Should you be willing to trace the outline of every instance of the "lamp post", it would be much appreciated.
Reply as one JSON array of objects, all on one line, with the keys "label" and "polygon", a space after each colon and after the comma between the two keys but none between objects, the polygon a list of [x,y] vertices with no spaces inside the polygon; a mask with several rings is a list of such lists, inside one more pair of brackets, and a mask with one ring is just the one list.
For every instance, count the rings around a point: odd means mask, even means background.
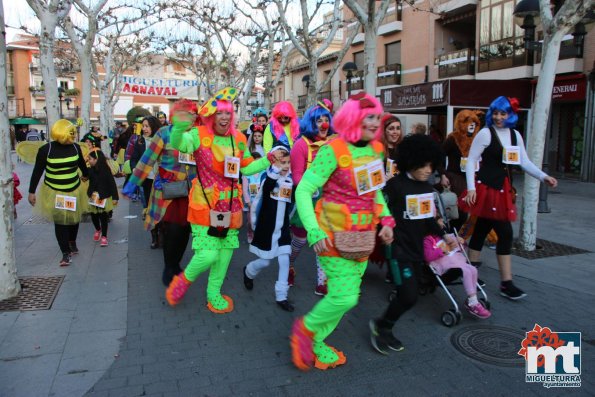
[{"label": "lamp post", "polygon": [[358,70],[357,65],[353,62],[348,62],[344,64],[342,68],[343,72],[345,72],[347,80],[347,96],[350,97],[351,95],[353,72],[357,71]]},{"label": "lamp post", "polygon": [[60,87],[58,87],[58,95],[60,110],[60,118],[63,119],[63,111],[62,104],[64,97],[64,88]]},{"label": "lamp post", "polygon": [[308,90],[310,85],[310,76],[308,75],[304,75],[302,79],[302,83],[303,83],[306,89],[306,94]]}]

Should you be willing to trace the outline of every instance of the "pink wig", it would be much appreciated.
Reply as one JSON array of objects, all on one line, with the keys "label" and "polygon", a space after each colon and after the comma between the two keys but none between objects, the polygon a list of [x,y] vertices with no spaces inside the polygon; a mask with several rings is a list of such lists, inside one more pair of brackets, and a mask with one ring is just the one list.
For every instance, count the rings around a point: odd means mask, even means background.
[{"label": "pink wig", "polygon": [[[217,111],[224,112],[228,112],[231,114],[229,130],[225,135],[228,136],[232,134],[235,136],[237,132],[235,128],[235,117],[234,110],[232,102],[224,100],[217,100]],[[216,112],[211,115],[206,117],[201,116],[202,125],[206,126],[210,132],[215,133],[215,118]]]},{"label": "pink wig", "polygon": [[[377,98],[365,93],[361,93],[350,97],[337,112],[333,119],[333,126],[337,134],[350,143],[354,143],[360,140],[362,135],[361,128],[362,121],[370,114],[374,114],[383,115],[383,108]],[[374,139],[379,140],[383,133],[383,129],[381,125],[377,131]]]},{"label": "pink wig", "polygon": [[278,139],[284,130],[284,126],[280,123],[279,118],[286,116],[290,118],[290,126],[291,136],[294,141],[299,135],[299,123],[295,109],[292,104],[288,101],[281,101],[273,108],[272,113],[271,121],[273,132]]}]

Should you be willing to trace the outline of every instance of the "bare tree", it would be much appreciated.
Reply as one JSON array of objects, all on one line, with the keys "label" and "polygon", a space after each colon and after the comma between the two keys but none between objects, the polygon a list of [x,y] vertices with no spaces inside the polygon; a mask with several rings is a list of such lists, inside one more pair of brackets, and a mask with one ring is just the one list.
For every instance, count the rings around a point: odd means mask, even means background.
[{"label": "bare tree", "polygon": [[[8,299],[17,295],[21,289],[17,276],[16,261],[14,246],[13,211],[14,207],[13,196],[14,183],[12,173],[11,148],[9,127],[8,104],[7,89],[1,89],[0,95],[0,194],[2,205],[2,223],[0,227],[0,256],[2,264],[0,268],[0,300]],[[7,74],[6,65],[7,55],[3,0],[0,0],[0,87],[7,87]]]},{"label": "bare tree", "polygon": [[[337,59],[332,68],[329,74],[323,82],[319,85],[317,76],[318,62],[323,53],[330,45],[334,39],[338,29],[343,28],[344,24],[341,13],[340,1],[335,1],[333,8],[331,20],[325,21],[320,25],[313,28],[311,27],[314,17],[321,7],[326,2],[323,0],[316,0],[312,7],[307,6],[312,1],[304,0],[299,1],[301,12],[301,23],[300,27],[293,30],[289,25],[286,15],[286,11],[287,0],[284,5],[280,0],[274,0],[279,12],[280,20],[284,29],[296,50],[305,57],[309,65],[310,71],[310,76],[307,103],[307,107],[314,105],[317,99],[317,93],[330,82],[343,59],[357,33],[357,28],[352,32],[343,45],[343,49],[338,52]],[[312,13],[308,13],[311,8]]]},{"label": "bare tree", "polygon": [[376,95],[377,70],[376,65],[377,37],[379,27],[386,14],[390,0],[381,0],[380,5],[376,7],[377,0],[365,0],[366,8],[361,5],[362,0],[343,0],[346,6],[352,11],[359,22],[363,25],[365,34],[364,43],[364,90],[372,95]]},{"label": "bare tree", "polygon": [[[113,118],[114,108],[120,97],[122,85],[122,77],[125,72],[135,66],[147,61],[149,55],[147,51],[154,37],[153,33],[141,34],[140,29],[130,34],[126,32],[126,23],[122,22],[115,25],[109,33],[98,35],[98,45],[94,47],[93,78],[95,86],[99,92],[101,113],[100,122],[102,131],[108,131]],[[98,64],[104,69],[99,73]]]},{"label": "bare tree", "polygon": [[[534,164],[542,165],[548,119],[551,103],[551,95],[555,78],[556,65],[559,57],[560,48],[562,40],[584,16],[588,10],[593,9],[593,0],[566,0],[554,16],[552,12],[549,0],[540,0],[540,14],[544,37],[543,38],[541,70],[539,74],[535,99],[532,106],[531,127],[528,135],[527,150],[528,156]],[[534,250],[536,243],[537,217],[539,182],[533,178],[525,178],[520,229],[520,244],[524,250]]]},{"label": "bare tree", "polygon": [[36,15],[40,22],[41,29],[39,37],[40,59],[40,67],[44,84],[46,107],[48,122],[50,126],[58,120],[60,116],[56,73],[54,65],[54,53],[55,47],[56,29],[69,12],[72,5],[72,0],[49,0],[49,2],[42,0],[27,0],[27,2]]}]

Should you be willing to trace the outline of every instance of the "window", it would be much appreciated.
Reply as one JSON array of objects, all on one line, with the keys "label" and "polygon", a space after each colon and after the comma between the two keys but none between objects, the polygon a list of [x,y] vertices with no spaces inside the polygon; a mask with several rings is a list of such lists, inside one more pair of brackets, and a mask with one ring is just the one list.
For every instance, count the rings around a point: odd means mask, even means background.
[{"label": "window", "polygon": [[60,80],[59,85],[62,89],[66,91],[67,90],[69,89],[68,84],[68,82],[66,81],[61,81]]},{"label": "window", "polygon": [[401,41],[390,43],[385,45],[385,65],[400,64],[401,62]]},{"label": "window", "polygon": [[365,52],[361,51],[353,54],[354,60],[354,62],[357,66],[358,70],[364,70],[364,53]]},{"label": "window", "polygon": [[523,30],[515,26],[513,18],[514,5],[516,0],[491,0],[489,1],[482,1],[481,5],[480,20],[480,34],[479,64],[478,71],[481,72],[510,68],[529,64],[526,52],[523,46]]}]

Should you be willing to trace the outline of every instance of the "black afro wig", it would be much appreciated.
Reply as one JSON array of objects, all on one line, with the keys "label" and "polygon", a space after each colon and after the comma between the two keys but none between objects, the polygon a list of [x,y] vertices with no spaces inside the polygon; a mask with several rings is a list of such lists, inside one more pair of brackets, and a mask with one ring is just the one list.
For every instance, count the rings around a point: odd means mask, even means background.
[{"label": "black afro wig", "polygon": [[444,156],[440,147],[433,139],[426,135],[418,134],[411,134],[404,138],[397,148],[397,162],[399,170],[406,172],[415,170],[423,167],[430,162],[434,171],[438,166],[443,164]]}]

